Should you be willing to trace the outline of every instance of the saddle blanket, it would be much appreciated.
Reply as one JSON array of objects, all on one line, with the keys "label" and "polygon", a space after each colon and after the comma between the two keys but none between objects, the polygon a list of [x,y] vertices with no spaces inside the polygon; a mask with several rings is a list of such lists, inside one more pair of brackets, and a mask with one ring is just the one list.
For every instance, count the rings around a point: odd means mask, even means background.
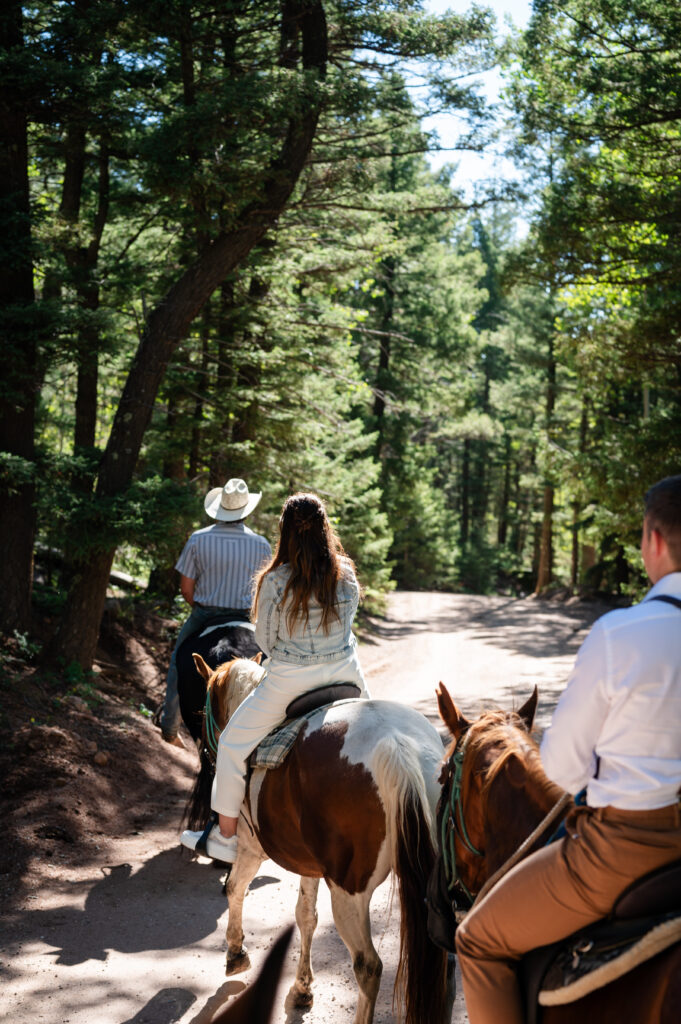
[{"label": "saddle blanket", "polygon": [[[250,767],[275,768],[282,764],[297,738],[300,732],[307,722],[320,708],[318,707],[297,718],[285,720],[283,724],[268,735],[250,755],[249,762]],[[355,703],[356,699],[351,698],[332,702],[322,707],[335,707],[347,703]]]},{"label": "saddle blanket", "polygon": [[247,621],[239,620],[235,620],[233,621],[220,622],[206,627],[198,634],[198,638],[202,638],[214,631],[219,630],[236,627],[246,629],[254,633],[255,631],[255,624]]},{"label": "saddle blanket", "polygon": [[670,912],[661,919],[651,920],[646,931],[641,931],[640,922],[616,922],[610,927],[601,927],[581,937],[575,937],[561,948],[543,980],[537,1001],[543,1006],[553,1006],[572,1002],[613,981],[675,943],[681,941],[681,916],[676,912]]}]

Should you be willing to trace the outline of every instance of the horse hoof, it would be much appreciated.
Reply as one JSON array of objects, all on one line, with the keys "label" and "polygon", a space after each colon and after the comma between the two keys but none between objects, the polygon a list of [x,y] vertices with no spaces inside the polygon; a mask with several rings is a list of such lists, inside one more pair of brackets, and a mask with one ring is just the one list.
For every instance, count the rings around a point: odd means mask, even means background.
[{"label": "horse hoof", "polygon": [[239,973],[249,969],[251,965],[249,956],[246,949],[242,948],[239,952],[235,953],[228,952],[226,960],[226,975],[229,976],[233,974]]},{"label": "horse hoof", "polygon": [[313,994],[308,991],[303,992],[293,990],[293,1006],[297,1009],[303,1009],[310,1008],[313,1004]]}]

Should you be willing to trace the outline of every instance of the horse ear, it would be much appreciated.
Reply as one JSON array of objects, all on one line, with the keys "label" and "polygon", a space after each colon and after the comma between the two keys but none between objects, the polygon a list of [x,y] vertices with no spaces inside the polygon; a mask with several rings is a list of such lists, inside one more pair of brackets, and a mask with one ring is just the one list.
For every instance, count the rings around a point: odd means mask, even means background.
[{"label": "horse ear", "polygon": [[454,738],[458,739],[461,734],[470,724],[461,713],[456,706],[444,684],[440,682],[436,691],[439,713],[442,720],[447,727]]},{"label": "horse ear", "polygon": [[256,655],[251,658],[256,664],[260,665],[263,656],[263,652],[259,651]]},{"label": "horse ear", "polygon": [[532,729],[538,701],[538,691],[535,684],[533,693],[523,706],[518,711],[517,713],[526,726],[529,733]]},{"label": "horse ear", "polygon": [[212,671],[199,653],[194,652],[192,655],[197,671],[201,674],[206,681],[208,681],[212,673]]}]

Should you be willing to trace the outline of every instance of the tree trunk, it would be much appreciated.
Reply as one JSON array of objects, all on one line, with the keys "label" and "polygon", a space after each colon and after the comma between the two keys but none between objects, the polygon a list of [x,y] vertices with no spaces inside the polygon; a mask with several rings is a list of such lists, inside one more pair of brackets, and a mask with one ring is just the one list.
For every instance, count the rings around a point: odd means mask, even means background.
[{"label": "tree trunk", "polygon": [[[0,228],[3,238],[0,272],[0,322],[3,338],[3,384],[0,394],[0,450],[18,463],[23,472],[15,482],[11,478],[11,469],[3,471],[0,481],[0,561],[3,573],[3,594],[0,603],[0,628],[5,631],[26,629],[30,623],[35,521],[33,480],[24,475],[33,469],[35,411],[39,372],[37,363],[36,322],[30,311],[34,303],[28,172],[27,121],[24,99],[7,76],[0,83]],[[0,13],[0,51],[18,54],[23,46],[21,4],[7,1]]]},{"label": "tree trunk", "polygon": [[[67,607],[69,614],[62,618],[57,636],[47,651],[48,656],[58,652],[64,658],[67,665],[76,662],[85,670],[91,668],[97,644],[100,624],[104,608],[107,588],[115,550],[94,552],[86,561],[72,561],[71,568],[72,575]],[[86,656],[78,657],[81,652]]]},{"label": "tree trunk", "polygon": [[[158,391],[171,356],[205,303],[224,280],[247,256],[283,211],[309,154],[314,139],[321,103],[316,94],[311,95],[306,110],[293,112],[280,153],[263,184],[263,201],[245,208],[232,231],[224,231],[205,247],[195,262],[188,267],[150,314],[123,390],[101,466],[96,493],[97,497],[109,497],[125,491],[131,482],[140,449]],[[95,557],[97,584],[93,586],[88,573],[79,573],[70,593],[56,641],[67,662],[75,661],[87,669],[92,665],[106,588],[104,565],[111,566],[115,549]],[[315,71],[317,80],[325,76],[328,37],[322,0],[311,2],[287,3],[288,17],[295,6],[296,21],[302,36],[302,56],[303,74]]]},{"label": "tree trunk", "polygon": [[[579,582],[579,553],[580,547],[579,518],[581,510],[581,504],[579,500],[575,500],[572,505],[573,517],[572,528],[571,573],[571,588],[575,591]],[[582,408],[580,421],[579,448],[580,455],[584,455],[586,449],[588,425],[588,403],[585,396],[582,401]]]},{"label": "tree trunk", "polygon": [[[81,331],[76,400],[76,415],[74,435],[74,453],[83,448],[90,449],[95,446],[98,405],[98,354],[100,346],[100,334],[93,317],[89,315]],[[109,213],[109,157],[108,146],[102,140],[99,155],[98,204],[93,223],[90,243],[74,254],[79,269],[78,296],[79,304],[90,314],[95,314],[99,307],[100,297],[95,275],[98,261],[102,237]],[[83,145],[83,160],[85,152]]]},{"label": "tree trunk", "polygon": [[[229,395],[233,374],[233,350],[235,342],[234,311],[235,306],[234,291],[234,281],[230,278],[221,285],[217,321],[217,363],[213,388],[215,393]],[[229,461],[227,452],[232,433],[232,420],[226,417],[223,431],[224,437],[217,440],[214,435],[211,441],[211,450],[209,454],[209,487],[222,486],[229,477]]]},{"label": "tree trunk", "polygon": [[[255,440],[257,426],[256,419],[258,405],[256,397],[246,405],[241,406],[239,413],[232,421],[231,440],[236,445]],[[236,376],[236,388],[237,396],[241,391],[245,394],[256,394],[261,382],[262,372],[258,362],[241,362],[238,366]],[[251,276],[248,292],[248,300],[249,306],[262,303],[268,294],[270,286],[257,272]],[[251,350],[255,344],[251,331],[245,331],[243,342],[247,350]],[[237,465],[230,459],[235,475],[245,475],[246,467]],[[223,481],[217,480],[215,486],[220,485]]]},{"label": "tree trunk", "polygon": [[[552,581],[553,557],[553,521],[554,499],[554,484],[551,478],[551,468],[550,463],[547,467],[543,498],[543,513],[538,567],[535,594],[538,595]],[[553,334],[549,332],[548,341],[547,382],[545,412],[545,429],[547,437],[550,441],[556,395],[556,365]]]},{"label": "tree trunk", "polygon": [[507,433],[505,439],[504,474],[503,485],[498,517],[497,536],[497,542],[499,547],[505,547],[508,534],[508,512],[510,500],[511,480],[511,446],[510,437]]},{"label": "tree trunk", "polygon": [[188,472],[189,479],[194,479],[198,474],[202,458],[201,443],[202,433],[201,426],[204,415],[204,398],[208,393],[209,389],[208,374],[210,335],[211,331],[210,318],[210,302],[205,305],[201,328],[200,380],[197,387],[192,419],[192,425],[189,449]]},{"label": "tree trunk", "polygon": [[461,485],[461,514],[460,537],[461,546],[463,549],[469,540],[470,504],[470,440],[465,438],[463,448],[462,472]]},{"label": "tree trunk", "polygon": [[[376,457],[381,460],[384,447],[384,438],[386,397],[390,389],[391,335],[394,325],[396,259],[389,255],[381,264],[384,280],[385,291],[382,315],[380,324],[379,357],[375,380],[373,410],[374,426],[377,432],[376,447]],[[390,191],[397,190],[397,165],[394,152],[391,157],[388,185]]]},{"label": "tree trunk", "polygon": [[383,313],[380,324],[381,330],[379,345],[379,357],[375,380],[373,410],[374,424],[377,432],[376,447],[376,457],[381,458],[384,445],[384,420],[386,404],[386,397],[390,387],[391,337],[390,333],[393,329],[394,303],[395,296],[394,285],[395,271],[396,267],[394,257],[387,257],[382,264],[385,281],[385,297]]},{"label": "tree trunk", "polygon": [[543,513],[536,586],[534,594],[538,594],[552,581],[552,531],[554,500],[554,487],[549,484],[544,487],[543,504]]}]

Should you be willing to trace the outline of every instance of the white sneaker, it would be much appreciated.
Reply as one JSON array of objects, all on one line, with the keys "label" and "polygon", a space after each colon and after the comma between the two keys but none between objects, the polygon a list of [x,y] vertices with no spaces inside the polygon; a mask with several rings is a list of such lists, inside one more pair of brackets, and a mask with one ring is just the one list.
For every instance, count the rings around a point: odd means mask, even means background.
[{"label": "white sneaker", "polygon": [[[234,863],[237,855],[237,836],[226,838],[220,833],[218,825],[214,824],[207,838],[205,852],[210,858],[226,863]],[[196,850],[197,843],[204,834],[204,831],[196,831],[184,830],[180,840],[182,845],[191,850]],[[198,853],[205,853],[202,849]]]}]

